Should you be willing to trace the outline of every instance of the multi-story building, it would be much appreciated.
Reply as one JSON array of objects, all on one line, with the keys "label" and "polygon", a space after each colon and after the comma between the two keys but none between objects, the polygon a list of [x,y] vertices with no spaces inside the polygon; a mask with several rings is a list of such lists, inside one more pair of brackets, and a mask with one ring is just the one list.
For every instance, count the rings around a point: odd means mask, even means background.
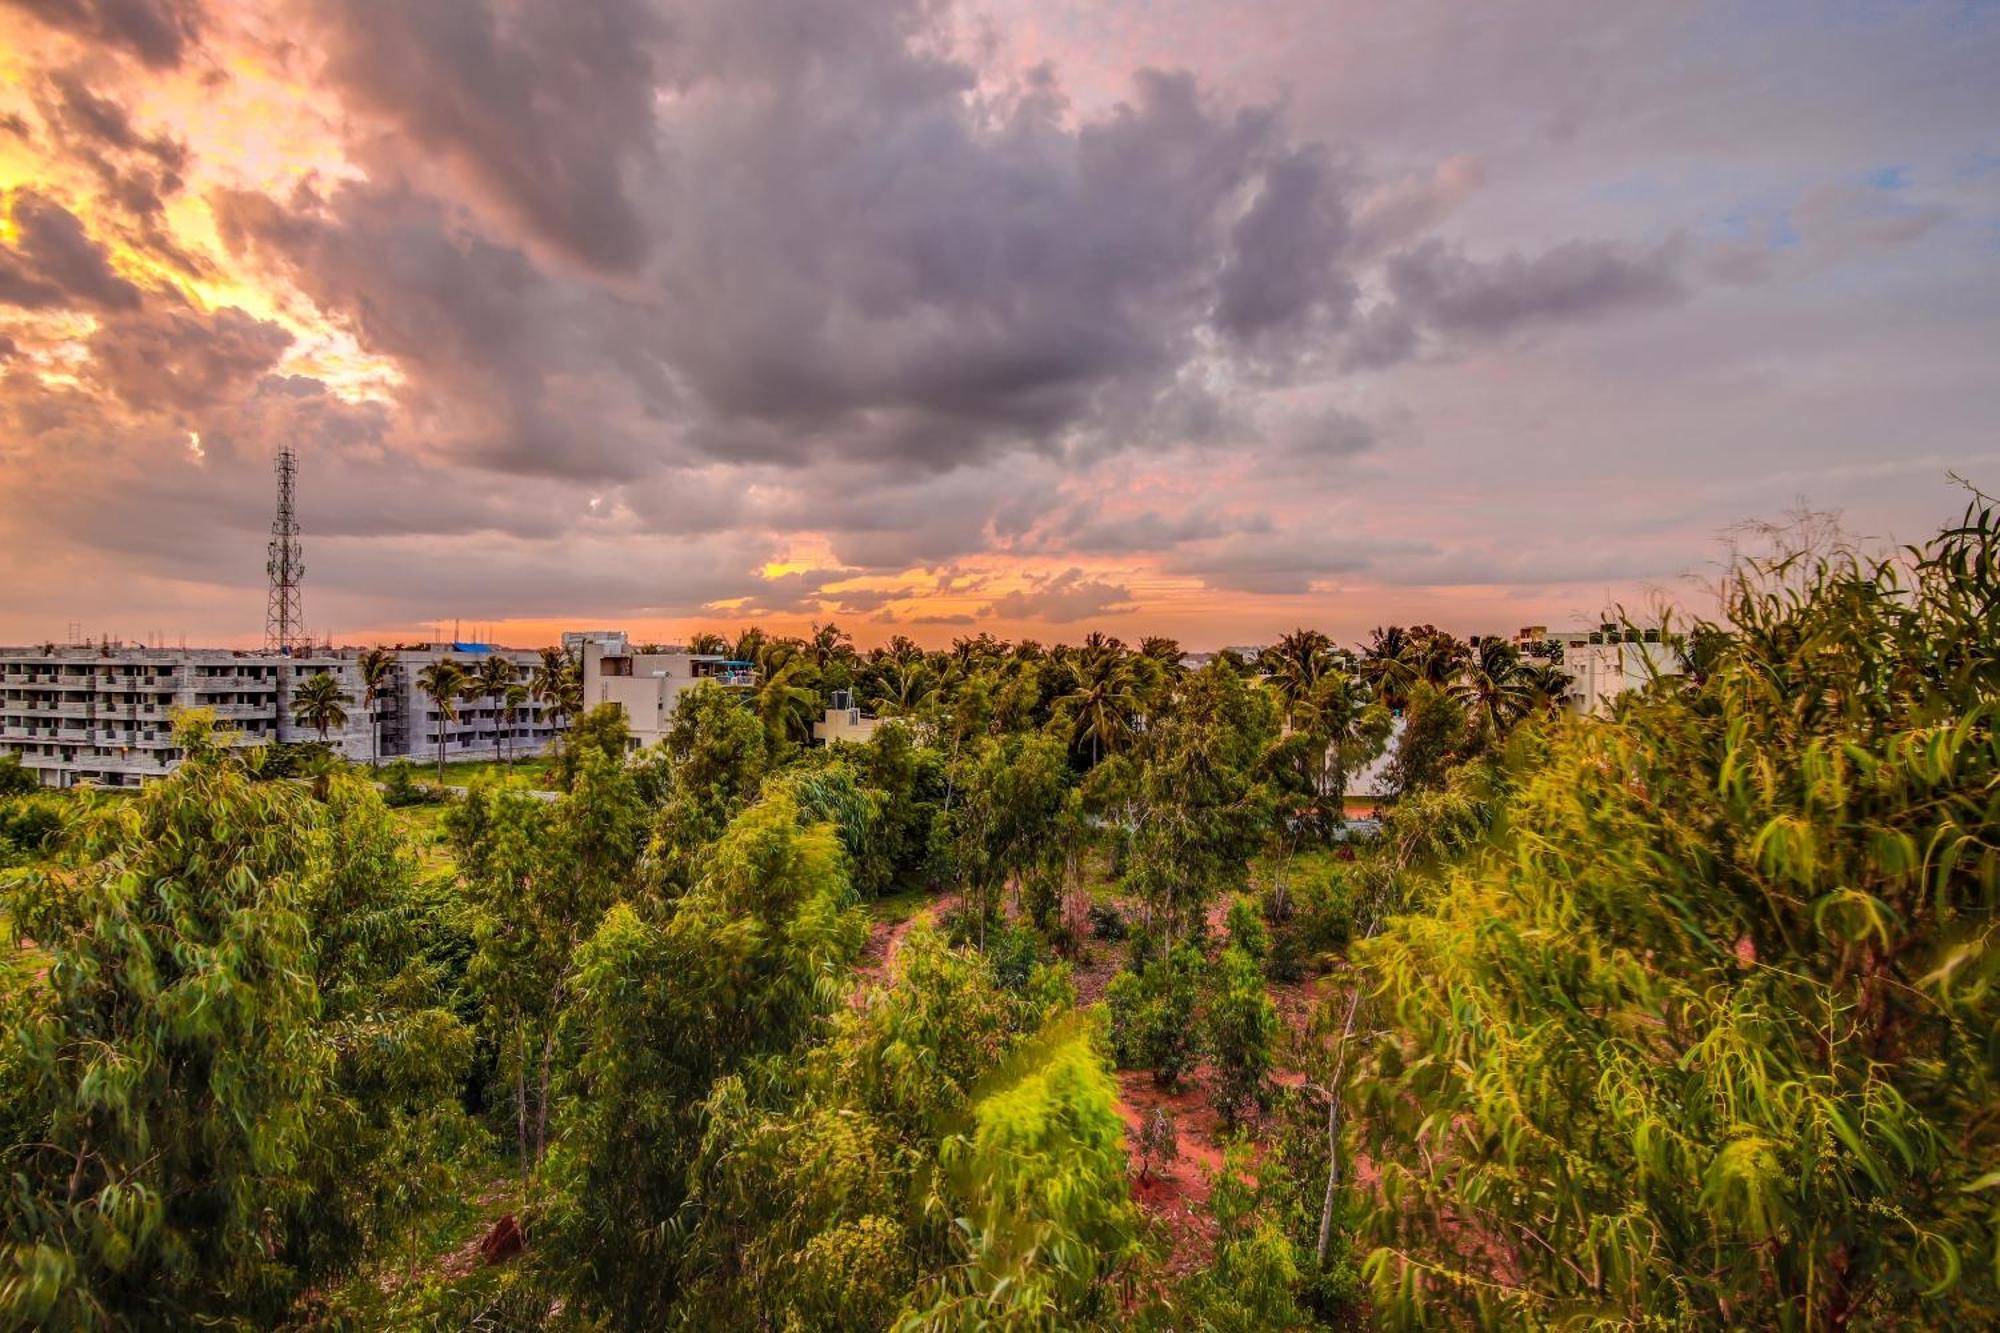
[{"label": "multi-story building", "polygon": [[685,652],[639,653],[623,650],[624,636],[609,633],[582,641],[583,704],[586,709],[607,703],[618,704],[626,719],[634,748],[651,745],[663,738],[670,727],[675,706],[682,692],[704,680],[728,687],[746,687],[755,683],[751,664],[718,655]]},{"label": "multi-story building", "polygon": [[[447,656],[470,670],[495,653],[504,654],[524,679],[539,654],[476,644],[439,644],[393,650],[397,671],[372,710],[365,705],[357,649],[314,650],[295,656],[213,649],[168,649],[113,644],[0,648],[0,753],[13,753],[47,785],[131,786],[170,772],[181,756],[172,739],[172,716],[187,709],[207,709],[244,744],[317,741],[317,730],[294,722],[290,701],[301,682],[323,672],[333,675],[349,698],[346,726],[328,731],[326,742],[351,760],[436,755],[439,711],[415,683],[424,665]],[[480,696],[459,702],[456,717],[442,722],[447,759],[537,754],[555,734],[541,703],[530,700],[509,719],[502,700]]]},{"label": "multi-story building", "polygon": [[1592,632],[1551,632],[1544,626],[1522,627],[1512,640],[1525,656],[1558,660],[1572,682],[1565,697],[1566,708],[1583,715],[1608,716],[1615,697],[1659,677],[1682,674],[1686,665],[1677,641],[1656,629],[1639,629],[1607,622]]},{"label": "multi-story building", "polygon": [[[95,646],[0,649],[0,751],[13,753],[47,785],[66,786],[85,781],[125,787],[169,772],[180,756],[172,737],[172,716],[185,709],[206,709],[247,743],[319,739],[315,730],[295,724],[284,701],[300,678],[322,671],[332,672],[349,695],[359,698],[359,674],[351,657],[321,656],[294,658],[219,650],[138,649],[113,643]],[[367,713],[355,707],[345,728],[328,732],[327,742],[354,758],[367,757],[369,741]]]}]

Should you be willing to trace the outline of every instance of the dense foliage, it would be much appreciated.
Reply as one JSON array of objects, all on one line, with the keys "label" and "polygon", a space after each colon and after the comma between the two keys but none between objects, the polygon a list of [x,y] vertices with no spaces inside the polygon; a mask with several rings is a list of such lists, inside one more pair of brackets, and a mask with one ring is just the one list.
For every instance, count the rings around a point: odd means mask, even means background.
[{"label": "dense foliage", "polygon": [[[376,774],[319,745],[245,748],[198,715],[180,720],[186,763],[136,794],[49,793],[0,763],[0,908],[14,945],[0,970],[0,1326],[1261,1330],[1351,1326],[1975,1327],[2000,1312],[2000,1072],[1994,908],[1999,886],[2000,533],[1979,507],[1926,548],[1889,562],[1811,555],[1738,569],[1718,621],[1672,637],[1688,668],[1623,696],[1609,717],[1568,714],[1557,649],[1390,625],[1352,652],[1300,629],[1256,655],[1187,659],[1171,640],[1008,644],[982,634],[933,652],[901,639],[864,654],[837,628],[691,644],[752,665],[751,681],[684,690],[663,743],[637,750],[616,707],[585,708],[574,658],[551,648],[523,682],[511,666],[424,668],[437,708],[542,706],[565,732],[533,791],[512,766],[449,794],[403,762]],[[843,690],[886,720],[867,743],[812,747],[811,722]],[[328,681],[298,693],[299,720],[331,734],[348,702]],[[1373,820],[1348,819],[1351,776],[1382,756]]]}]

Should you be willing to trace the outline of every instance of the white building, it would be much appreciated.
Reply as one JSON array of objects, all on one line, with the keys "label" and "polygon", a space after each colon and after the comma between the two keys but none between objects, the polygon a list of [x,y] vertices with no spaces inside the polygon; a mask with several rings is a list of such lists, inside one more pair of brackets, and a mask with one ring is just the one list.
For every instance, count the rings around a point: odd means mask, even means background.
[{"label": "white building", "polygon": [[826,709],[822,720],[814,724],[813,732],[815,744],[828,744],[838,741],[866,744],[884,723],[884,719],[864,714],[853,702],[851,691],[835,690],[832,697],[832,706]]},{"label": "white building", "polygon": [[[322,672],[333,675],[348,698],[346,726],[328,732],[326,742],[349,759],[362,761],[379,758],[435,756],[438,718],[432,701],[415,687],[419,671],[440,657],[451,657],[470,670],[497,651],[513,661],[523,680],[537,653],[464,644],[441,644],[393,650],[398,669],[373,711],[366,706],[357,649],[313,650],[294,656],[232,650],[147,648],[112,644],[0,648],[0,753],[12,752],[48,786],[64,787],[84,782],[129,787],[170,772],[181,756],[171,739],[172,717],[185,709],[206,709],[245,744],[318,741],[316,729],[294,723],[290,703],[300,683]],[[510,721],[498,699],[477,698],[459,702],[457,719],[444,723],[446,758],[491,757],[501,752],[524,756],[539,753],[555,733],[540,703],[530,702]]]},{"label": "white building", "polygon": [[1640,688],[1657,677],[1680,675],[1686,668],[1678,643],[1656,629],[1637,629],[1607,622],[1594,632],[1551,632],[1544,626],[1528,626],[1518,630],[1513,640],[1524,656],[1548,658],[1560,652],[1562,666],[1571,681],[1564,705],[1574,713],[1592,716],[1608,716],[1614,699],[1628,690]]},{"label": "white building", "polygon": [[587,637],[582,644],[583,703],[586,710],[606,703],[617,704],[625,716],[634,748],[653,745],[666,735],[680,694],[700,682],[708,680],[725,687],[747,687],[755,683],[750,663],[729,660],[726,656],[684,652],[641,653],[607,651],[607,645],[623,647],[623,634],[613,638]]},{"label": "white building", "polygon": [[[12,752],[48,786],[66,787],[81,782],[126,787],[169,772],[181,756],[171,736],[172,715],[186,709],[206,709],[247,743],[318,740],[315,730],[294,724],[286,701],[299,680],[324,671],[333,674],[350,696],[360,698],[359,674],[352,659],[322,654],[296,658],[221,650],[147,649],[113,644],[75,647],[0,648],[0,751]],[[353,707],[346,728],[328,733],[327,742],[351,758],[367,758],[370,733],[366,711]]]}]

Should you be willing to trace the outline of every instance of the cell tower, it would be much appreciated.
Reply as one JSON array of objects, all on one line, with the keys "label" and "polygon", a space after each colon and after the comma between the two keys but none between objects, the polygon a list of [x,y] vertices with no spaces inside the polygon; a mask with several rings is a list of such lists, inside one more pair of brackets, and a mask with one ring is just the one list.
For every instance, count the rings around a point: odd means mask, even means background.
[{"label": "cell tower", "polygon": [[267,568],[269,583],[265,650],[287,654],[306,641],[300,586],[305,573],[293,501],[297,468],[295,451],[289,444],[280,450],[273,465],[278,479],[276,514],[272,525]]}]

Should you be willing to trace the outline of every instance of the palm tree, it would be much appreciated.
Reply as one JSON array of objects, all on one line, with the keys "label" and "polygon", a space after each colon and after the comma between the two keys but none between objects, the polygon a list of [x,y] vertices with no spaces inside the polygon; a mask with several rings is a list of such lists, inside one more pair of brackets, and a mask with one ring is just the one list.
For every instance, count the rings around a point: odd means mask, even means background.
[{"label": "palm tree", "polygon": [[1115,751],[1132,732],[1138,701],[1131,664],[1114,640],[1092,644],[1087,639],[1085,652],[1067,660],[1072,690],[1058,703],[1072,722],[1071,749],[1081,749],[1088,740],[1093,768],[1105,753]]},{"label": "palm tree", "polygon": [[329,729],[345,727],[349,717],[344,706],[352,701],[351,696],[341,690],[339,682],[328,672],[320,671],[297,688],[291,703],[295,723],[316,728],[320,742],[325,743]]},{"label": "palm tree", "polygon": [[371,753],[371,767],[379,766],[380,730],[379,703],[390,695],[398,664],[395,655],[385,648],[377,647],[368,650],[361,655],[357,664],[364,690],[363,704],[369,710],[372,736]]},{"label": "palm tree", "polygon": [[531,697],[528,687],[516,681],[507,685],[500,696],[500,715],[508,734],[516,726],[524,713]]},{"label": "palm tree", "polygon": [[810,742],[815,711],[821,701],[816,681],[817,673],[809,657],[801,652],[783,652],[774,650],[766,654],[767,668],[760,671],[754,695],[754,709],[764,726],[768,744],[774,749],[788,739]]},{"label": "palm tree", "polygon": [[1373,629],[1370,643],[1361,651],[1359,670],[1384,705],[1399,713],[1408,706],[1410,688],[1416,679],[1410,634],[1400,626]]},{"label": "palm tree", "polygon": [[531,672],[529,686],[531,695],[543,704],[553,724],[559,728],[563,720],[582,709],[582,683],[578,675],[575,661],[561,647],[546,647],[540,650],[540,660]]},{"label": "palm tree", "polygon": [[712,631],[700,631],[689,638],[687,651],[695,655],[727,655],[730,648],[728,641],[720,634]]},{"label": "palm tree", "polygon": [[874,699],[876,712],[883,717],[909,716],[936,698],[936,691],[931,682],[929,668],[921,661],[892,660],[879,672]]},{"label": "palm tree", "polygon": [[468,678],[460,663],[448,658],[441,658],[424,667],[417,677],[417,687],[432,701],[436,714],[436,735],[438,759],[438,779],[441,785],[444,778],[445,723],[458,718],[458,701]]},{"label": "palm tree", "polygon": [[854,656],[854,649],[851,637],[834,623],[823,625],[815,624],[808,647],[816,666],[823,670],[834,662]]},{"label": "palm tree", "polygon": [[1448,692],[1460,700],[1494,737],[1498,737],[1535,707],[1540,693],[1525,672],[1517,649],[1498,637],[1488,637],[1477,644]]},{"label": "palm tree", "polygon": [[1271,686],[1278,694],[1288,718],[1295,707],[1311,696],[1320,683],[1337,665],[1338,661],[1331,640],[1318,630],[1299,628],[1281,637],[1278,642],[1261,652],[1259,665],[1269,676]]},{"label": "palm tree", "polygon": [[499,749],[498,705],[500,697],[515,680],[518,673],[514,662],[497,653],[487,655],[480,663],[471,681],[477,697],[490,699],[494,702],[496,755]]}]

